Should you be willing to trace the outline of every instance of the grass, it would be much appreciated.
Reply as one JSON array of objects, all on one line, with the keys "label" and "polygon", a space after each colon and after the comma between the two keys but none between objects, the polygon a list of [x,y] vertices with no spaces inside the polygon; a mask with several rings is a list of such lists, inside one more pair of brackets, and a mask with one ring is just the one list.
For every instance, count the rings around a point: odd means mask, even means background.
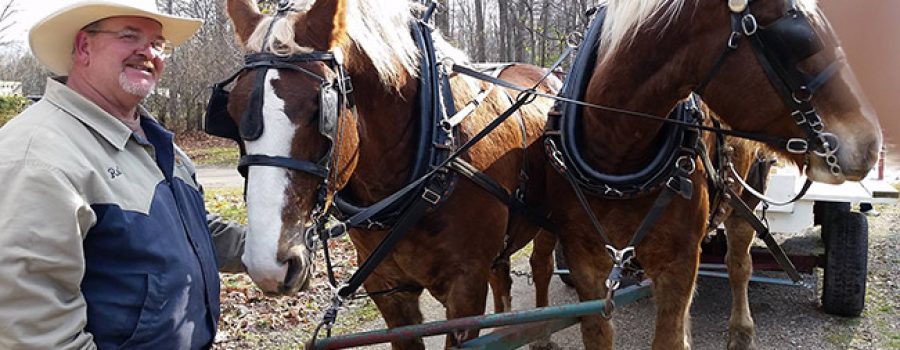
[{"label": "grass", "polygon": [[247,224],[247,218],[246,205],[243,198],[243,190],[240,188],[215,188],[213,189],[207,189],[204,194],[207,210],[211,213],[217,214],[228,220],[232,220],[242,224]]}]

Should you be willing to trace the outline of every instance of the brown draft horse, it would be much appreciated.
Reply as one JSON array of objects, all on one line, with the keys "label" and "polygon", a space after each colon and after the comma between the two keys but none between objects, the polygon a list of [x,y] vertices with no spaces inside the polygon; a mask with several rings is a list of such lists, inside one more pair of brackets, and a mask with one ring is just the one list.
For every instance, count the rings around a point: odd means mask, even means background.
[{"label": "brown draft horse", "polygon": [[[334,181],[329,196],[339,189],[349,193],[363,205],[370,205],[402,188],[408,179],[415,147],[417,75],[420,52],[410,36],[413,5],[405,1],[354,0],[311,0],[280,19],[261,14],[252,0],[227,0],[227,9],[242,47],[247,53],[276,52],[282,55],[340,49],[345,55],[346,72],[352,80],[358,120],[349,109],[341,109],[339,116],[341,126],[335,138]],[[474,184],[461,177],[450,198],[439,209],[425,216],[400,242],[364,283],[366,291],[383,291],[403,286],[403,291],[372,297],[390,328],[422,322],[418,299],[425,288],[446,307],[448,319],[483,314],[492,262],[504,246],[510,212],[505,205]],[[309,226],[320,179],[303,172],[274,167],[250,166],[246,196],[249,218],[248,233],[243,261],[255,283],[269,293],[293,293],[306,283],[308,268],[290,268],[288,261],[307,261],[310,253],[304,244],[297,244],[294,237]],[[329,144],[319,133],[318,117],[320,83],[312,75],[333,80],[336,73],[322,62],[290,62],[307,73],[291,69],[269,69],[265,75],[262,112],[263,132],[258,139],[245,142],[247,153],[289,157],[302,160],[319,159]],[[550,100],[538,99],[519,110],[526,134],[513,116],[462,156],[509,191],[517,186],[524,164],[524,148],[539,138],[551,105]],[[511,105],[511,91],[495,87],[477,109],[460,124],[461,141],[465,141]],[[238,126],[258,79],[246,71],[237,77],[227,109]],[[533,66],[518,64],[506,68],[499,77],[520,86],[532,86],[540,82],[546,70]],[[456,105],[461,108],[488,84],[466,77],[453,76],[450,81]],[[350,236],[362,262],[386,235],[386,231],[350,230]],[[439,56],[453,57],[456,62],[464,62],[457,51],[439,41]],[[559,87],[559,80],[552,77],[539,85],[538,91],[554,94]],[[394,343],[394,348],[423,349],[420,338]],[[508,286],[495,285],[495,293],[506,293]],[[508,304],[508,296],[498,302],[500,310]],[[544,165],[532,164],[542,173]],[[523,224],[516,227],[537,228]]]},{"label": "brown draft horse", "polygon": [[[830,68],[843,52],[814,0],[758,0],[747,6],[747,1],[651,0],[607,0],[608,10],[599,57],[587,90],[585,102],[664,116],[682,99],[709,78],[733,31],[730,4],[749,15],[740,19],[749,33],[773,24],[795,5],[824,43],[822,49],[808,57],[800,56],[799,67],[788,67],[814,76]],[[689,200],[677,197],[669,204],[646,238],[636,248],[636,256],[651,281],[657,310],[653,349],[690,349],[689,308],[697,274],[701,241],[705,233],[709,207],[704,168],[700,166],[692,175],[693,197]],[[776,148],[782,157],[804,166],[805,174],[815,181],[834,183],[862,179],[875,163],[882,138],[878,122],[857,90],[852,72],[844,64],[810,98],[830,136],[830,147],[819,143],[819,153],[832,156],[830,162],[815,153],[794,154]],[[792,117],[792,109],[787,106],[776,81],[771,81],[747,38],[742,38],[714,75],[702,99],[726,122],[736,130],[781,138],[803,138],[807,136]],[[567,181],[548,165],[547,207],[559,229],[559,236],[577,292],[581,300],[601,299],[607,294],[604,282],[613,264]],[[661,124],[602,110],[587,109],[580,123],[582,153],[589,164],[604,173],[627,174],[640,168],[654,152],[654,138],[661,129]],[[655,194],[628,200],[612,200],[589,196],[589,205],[615,246],[622,250],[656,199]],[[586,349],[612,349],[613,326],[608,320],[594,316],[584,318],[581,327]],[[742,249],[749,246],[749,241],[729,242],[729,271],[734,285],[746,290],[746,280],[736,275],[749,270],[749,258]],[[743,310],[739,319],[731,318],[730,332],[753,330],[748,310]],[[731,234],[728,239],[751,238],[749,234]],[[729,346],[752,346],[734,341]],[[737,233],[747,228],[729,227]],[[745,301],[736,303],[735,307],[746,307]]]},{"label": "brown draft horse", "polygon": [[[729,275],[729,283],[732,290],[732,306],[729,324],[728,344],[730,349],[755,349],[754,324],[749,308],[748,285],[753,271],[750,250],[756,233],[751,225],[743,218],[733,214],[731,206],[725,201],[711,209],[710,222],[706,231],[711,232],[724,223],[727,234],[727,251],[725,260]],[[763,173],[763,178],[755,181],[748,179],[751,168],[759,161],[766,163],[774,157],[773,153],[762,144],[733,137],[726,137],[723,151],[735,170],[736,175],[751,183],[757,191],[762,191],[768,174]],[[533,250],[530,260],[534,283],[537,307],[549,306],[549,286],[553,273],[553,253],[558,240],[554,234],[540,230],[534,240]],[[759,199],[745,192],[737,181],[728,181],[726,178],[736,176],[723,171],[725,185],[730,187],[752,209],[759,203]],[[531,230],[524,230],[525,234],[511,235],[512,239],[504,252],[515,252],[529,243]],[[713,155],[718,151],[714,134],[707,134],[701,139]],[[533,343],[532,349],[553,348],[548,336]],[[705,115],[713,119],[721,120],[701,101],[700,107]],[[531,186],[539,186],[544,183],[542,178],[535,178]],[[496,270],[495,276],[509,275]],[[769,167],[758,169],[765,172]]]}]

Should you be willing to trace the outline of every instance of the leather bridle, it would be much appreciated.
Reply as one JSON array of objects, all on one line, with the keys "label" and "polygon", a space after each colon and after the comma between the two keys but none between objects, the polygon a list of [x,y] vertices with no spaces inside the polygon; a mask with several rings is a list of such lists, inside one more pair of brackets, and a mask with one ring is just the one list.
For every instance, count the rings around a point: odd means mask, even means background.
[{"label": "leather bridle", "polygon": [[[241,154],[237,169],[246,180],[250,166],[278,167],[308,174],[320,179],[316,194],[316,203],[311,215],[313,225],[305,234],[305,244],[312,249],[315,244],[314,231],[324,223],[335,189],[333,184],[336,180],[335,162],[338,158],[336,147],[340,133],[340,113],[342,108],[351,110],[356,115],[352,97],[352,85],[344,67],[344,58],[341,50],[337,48],[327,52],[318,51],[288,55],[280,55],[264,52],[245,55],[244,66],[230,77],[214,85],[205,120],[204,130],[209,134],[232,139],[240,145]],[[288,156],[256,154],[246,154],[245,142],[257,140],[262,136],[265,126],[263,114],[264,95],[267,72],[271,69],[293,71],[306,75],[319,82],[318,133],[328,141],[327,151],[315,161],[301,160]],[[254,72],[254,85],[246,108],[240,120],[240,127],[236,124],[227,111],[229,92],[225,88],[245,71]],[[297,63],[314,63],[322,62],[335,73],[335,78],[331,79],[302,67]]]},{"label": "leather bridle", "polygon": [[825,132],[825,125],[812,103],[813,95],[840,70],[845,63],[840,56],[817,74],[809,75],[799,70],[796,65],[821,51],[824,46],[804,13],[797,7],[796,0],[786,0],[787,9],[785,14],[768,26],[761,26],[749,8],[749,0],[728,0],[731,15],[732,29],[723,52],[703,81],[693,92],[702,96],[703,91],[718,72],[729,55],[737,50],[741,38],[745,37],[750,41],[755,56],[784,103],[789,109],[796,124],[805,134],[805,138],[791,138],[781,146],[788,152],[796,154],[814,155],[823,158],[833,176],[839,176],[842,172],[836,155],[840,145],[838,138],[834,134]]}]

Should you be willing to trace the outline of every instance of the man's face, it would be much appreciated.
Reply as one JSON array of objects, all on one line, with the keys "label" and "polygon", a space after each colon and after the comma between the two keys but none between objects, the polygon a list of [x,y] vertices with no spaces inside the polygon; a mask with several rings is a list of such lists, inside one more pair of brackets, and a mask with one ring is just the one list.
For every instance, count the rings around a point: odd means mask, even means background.
[{"label": "man's face", "polygon": [[148,18],[138,17],[113,17],[104,20],[87,30],[91,48],[89,63],[86,68],[96,83],[95,88],[106,94],[129,94],[143,99],[151,92],[162,75],[165,65],[164,60],[153,47],[162,39],[160,23]]}]

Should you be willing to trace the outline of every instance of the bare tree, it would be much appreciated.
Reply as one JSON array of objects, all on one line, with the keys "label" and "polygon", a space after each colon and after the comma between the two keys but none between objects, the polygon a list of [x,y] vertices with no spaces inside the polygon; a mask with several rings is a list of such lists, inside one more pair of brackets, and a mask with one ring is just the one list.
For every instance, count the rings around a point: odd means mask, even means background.
[{"label": "bare tree", "polygon": [[475,52],[474,59],[478,61],[482,61],[486,60],[486,47],[485,24],[484,7],[483,0],[474,0],[475,10],[475,46]]},{"label": "bare tree", "polygon": [[242,55],[234,40],[233,31],[224,9],[224,0],[157,0],[160,8],[173,14],[203,19],[205,23],[192,39],[178,48],[173,56],[167,60],[167,69],[156,94],[147,99],[147,106],[167,127],[177,131],[187,131],[199,129],[206,102],[209,98],[210,86],[239,69]]},{"label": "bare tree", "polygon": [[10,45],[13,41],[7,40],[7,36],[11,27],[16,23],[12,18],[18,11],[14,5],[15,5],[16,0],[9,0],[0,7],[0,48],[6,47]]}]

